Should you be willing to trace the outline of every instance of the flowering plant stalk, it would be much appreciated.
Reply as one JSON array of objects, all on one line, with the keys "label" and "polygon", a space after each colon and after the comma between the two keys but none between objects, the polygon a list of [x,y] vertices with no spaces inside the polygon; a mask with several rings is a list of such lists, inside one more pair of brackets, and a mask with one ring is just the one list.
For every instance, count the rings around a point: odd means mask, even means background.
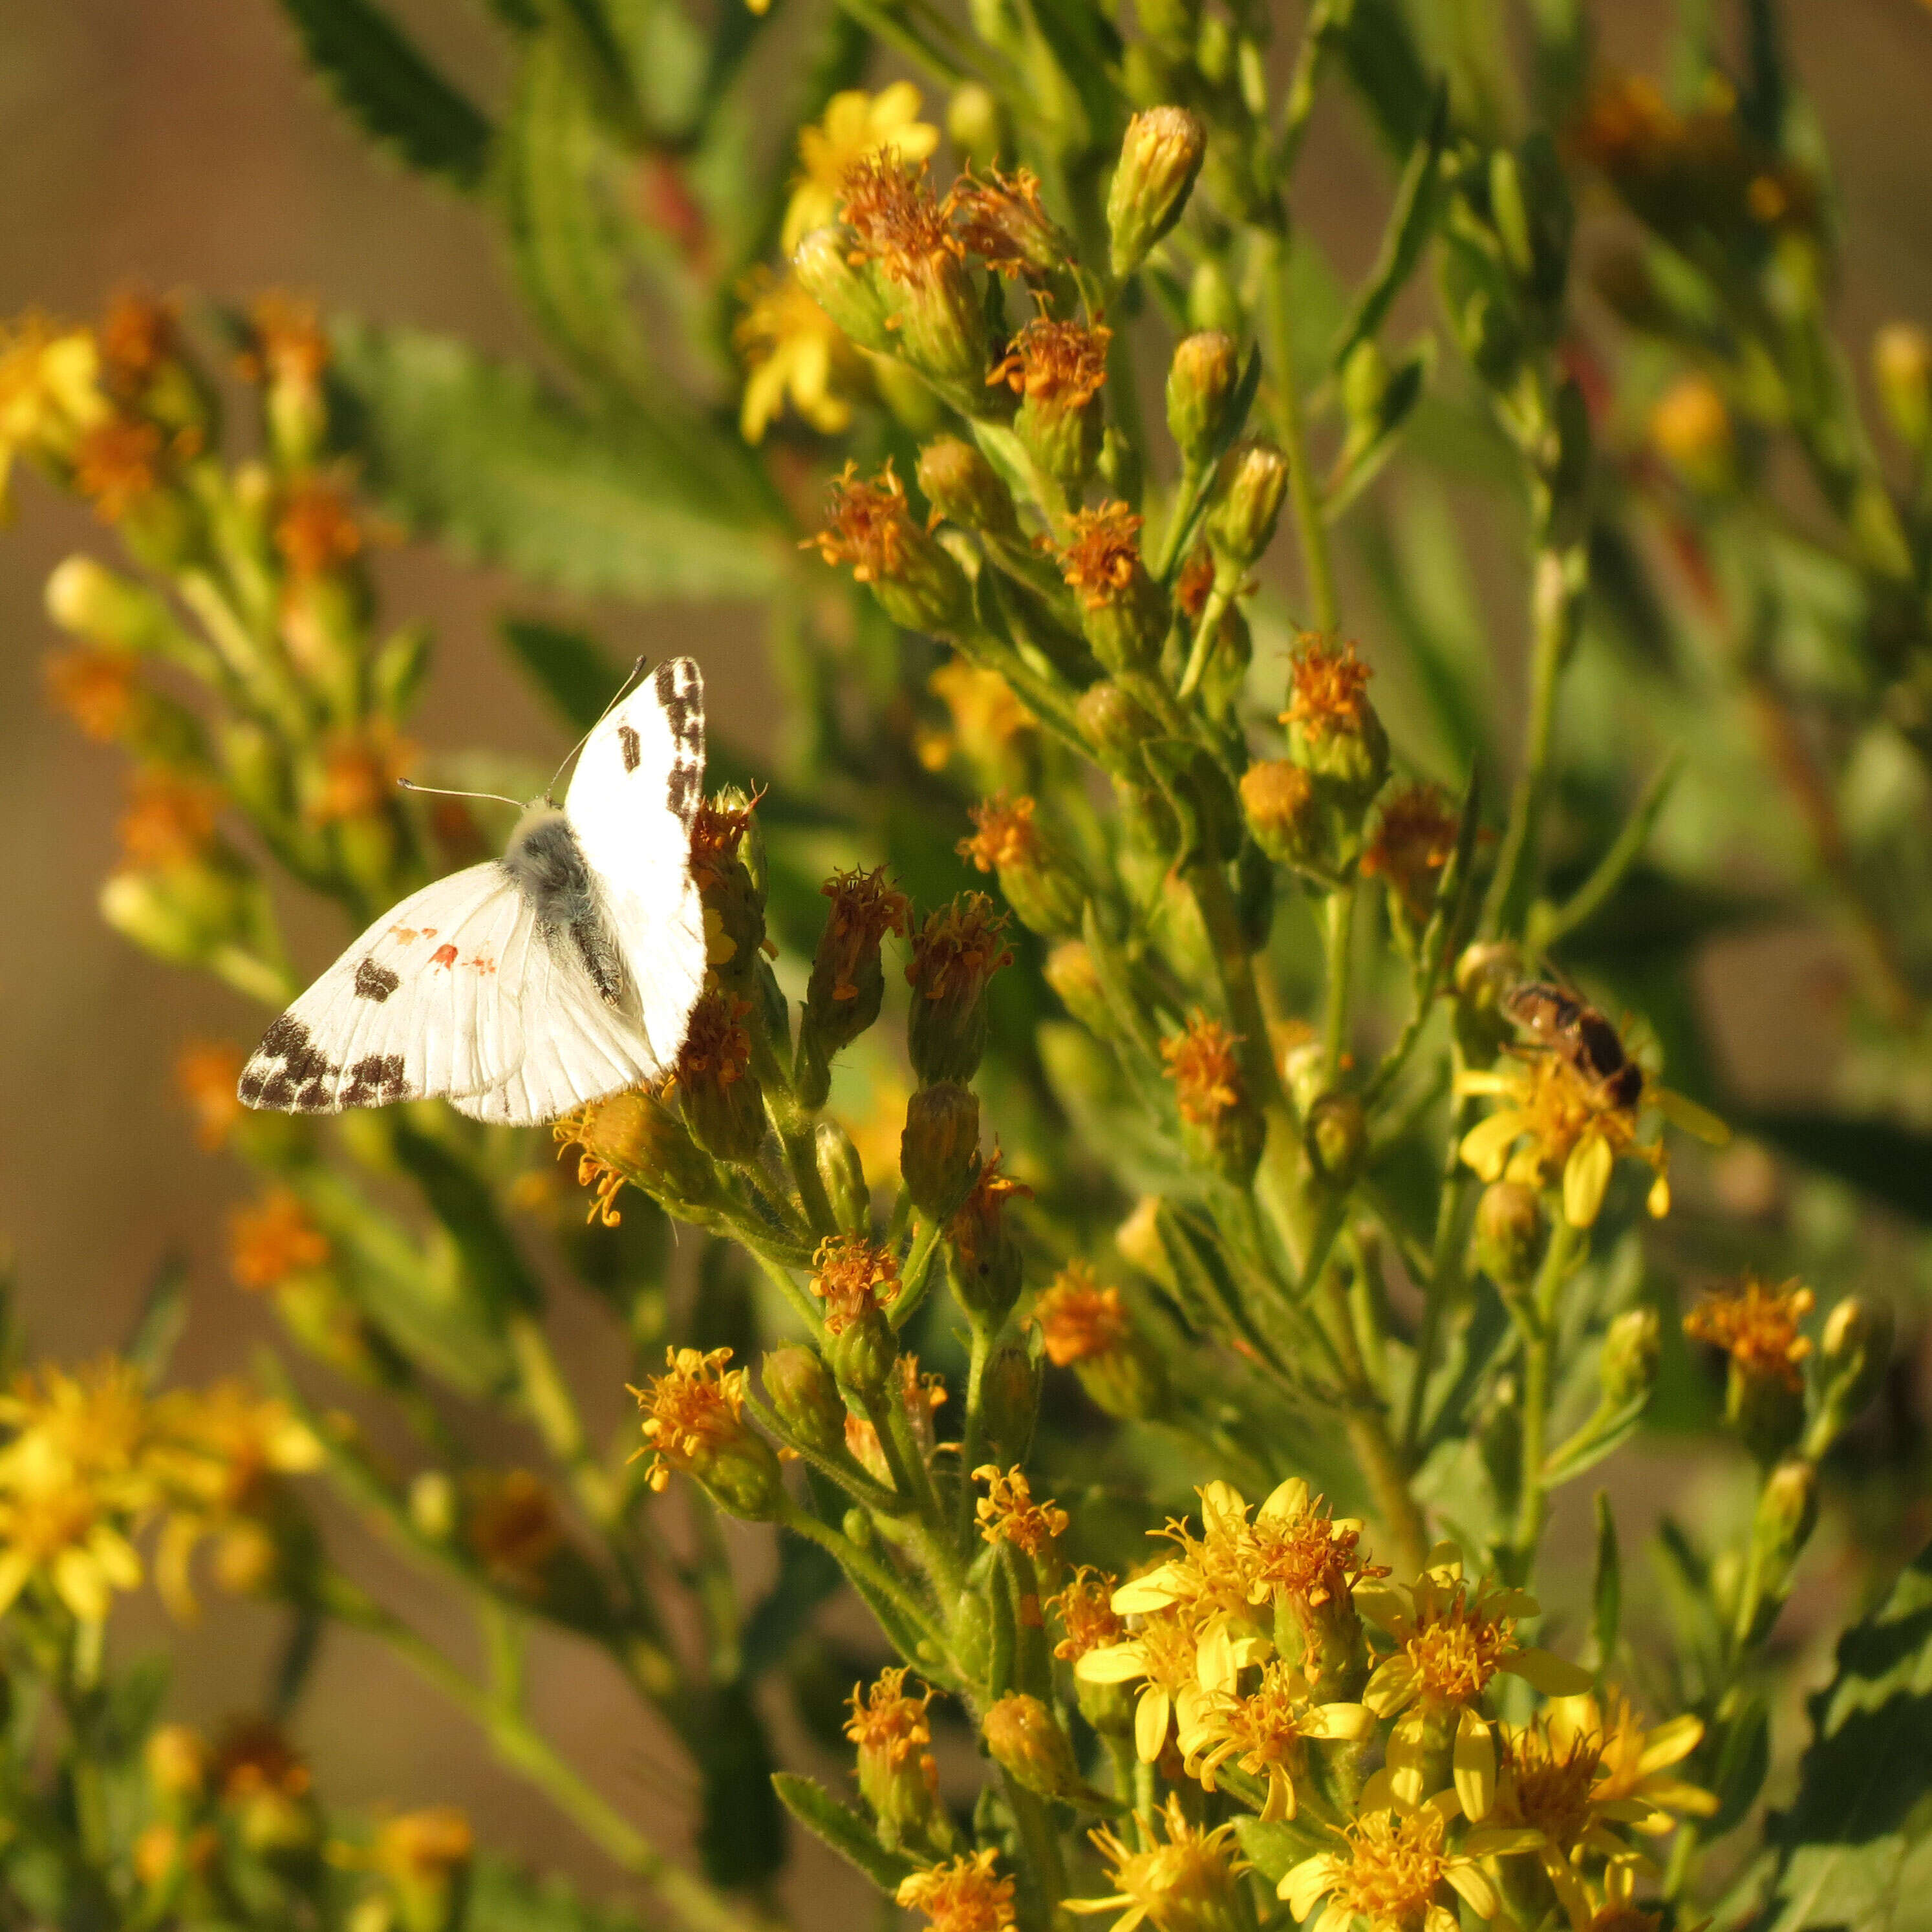
[{"label": "flowering plant stalk", "polygon": [[[24,1924],[342,1926],[408,1932],[536,1923],[536,1893],[446,1808],[369,1822],[322,1809],[290,1741],[317,1646],[362,1632],[423,1675],[680,1932],[755,1932],[814,1917],[783,1882],[795,1826],[941,1932],[1029,1932],[1097,1916],[1123,1932],[1537,1930],[1888,1923],[1923,1864],[1927,1564],[1920,1442],[1894,1328],[1916,1322],[1926,1211],[1924,1140],[1875,1106],[1926,1067],[1932,340],[1888,327],[1874,350],[1891,447],[1868,432],[1827,297],[1840,238],[1825,154],[1778,34],[1775,8],[1742,8],[1733,69],[1688,4],[1673,94],[1592,62],[1590,10],[1558,0],[1529,10],[1522,69],[1482,9],[1148,0],[686,11],[670,0],[492,7],[514,77],[484,106],[374,1],[284,1],[344,109],[403,162],[502,223],[519,290],[561,381],[405,329],[268,296],[238,310],[119,297],[94,323],[28,316],[0,347],[0,461],[92,505],[118,550],[59,566],[46,607],[69,642],[47,661],[53,700],[128,763],[122,859],[100,896],[127,938],[266,1011],[304,976],[282,938],[287,889],[361,923],[504,829],[472,799],[543,774],[517,759],[426,752],[410,736],[429,636],[384,620],[368,565],[393,527],[582,595],[760,600],[787,694],[782,746],[713,745],[691,862],[709,968],[670,1077],[591,1102],[553,1132],[489,1129],[424,1101],[329,1119],[250,1113],[236,1095],[239,1047],[186,1046],[179,1084],[203,1143],[250,1176],[228,1230],[240,1290],[268,1298],[287,1337],[254,1390],[167,1381],[185,1286],[165,1278],[136,1333],[101,1364],[36,1366],[0,1401],[0,1914]],[[1741,850],[1769,901],[1841,926],[1856,963],[1845,1113],[1740,1120],[1688,991],[1694,942],[1750,915],[1726,882]],[[115,1603],[152,1576],[170,1610],[242,1591],[288,1634],[258,1714],[214,1742],[159,1720],[160,1690],[108,1641]],[[688,1766],[697,1818],[688,1846],[632,1792],[598,1790],[530,1715],[523,1659],[544,1628],[596,1652]],[[1366,278],[1350,286],[1300,220],[1298,160],[1318,102],[1361,115],[1388,161],[1385,228]],[[376,1522],[474,1616],[480,1668],[453,1659],[330,1547],[315,1490]],[[1460,616],[1444,478],[1473,466],[1521,618],[1492,640]],[[579,730],[616,686],[592,634],[506,616],[504,639],[562,719]],[[1786,1634],[1848,1625],[1810,1736],[1789,1706],[1816,1663]],[[1611,1460],[1635,1443],[1701,1476],[1658,1508]],[[1808,1547],[1828,1526],[1841,1561],[1801,1627],[1785,1616]],[[560,1295],[602,1310],[596,1359],[563,1355],[548,1316]],[[848,1661],[818,1612],[836,1592],[870,1613],[871,1650]],[[1841,1204],[1868,1198],[1920,1229],[1916,1257]],[[586,1420],[621,1386],[640,1414],[614,1442]],[[546,1890],[542,1923],[602,1925],[601,1909]],[[809,1761],[782,1769],[773,1720],[788,1700]],[[1491,663],[1522,662],[1524,704],[1495,701]]]}]

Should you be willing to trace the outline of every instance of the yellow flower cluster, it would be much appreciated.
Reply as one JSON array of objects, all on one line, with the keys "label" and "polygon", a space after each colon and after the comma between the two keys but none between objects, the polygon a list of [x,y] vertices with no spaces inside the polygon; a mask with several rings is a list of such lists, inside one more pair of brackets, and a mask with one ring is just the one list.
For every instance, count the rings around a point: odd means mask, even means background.
[{"label": "yellow flower cluster", "polygon": [[24,1600],[43,1610],[58,1606],[85,1624],[104,1622],[116,1593],[137,1588],[144,1573],[134,1539],[150,1520],[164,1520],[156,1568],[164,1596],[178,1615],[193,1612],[188,1570],[194,1551],[205,1537],[221,1538],[218,1574],[238,1588],[260,1580],[267,1535],[262,1526],[276,1498],[278,1478],[315,1468],[322,1453],[311,1432],[281,1404],[256,1397],[236,1382],[150,1396],[140,1372],[129,1363],[110,1358],[75,1372],[49,1366],[23,1376],[0,1400],[0,1425],[9,1435],[0,1452],[0,1614]]}]

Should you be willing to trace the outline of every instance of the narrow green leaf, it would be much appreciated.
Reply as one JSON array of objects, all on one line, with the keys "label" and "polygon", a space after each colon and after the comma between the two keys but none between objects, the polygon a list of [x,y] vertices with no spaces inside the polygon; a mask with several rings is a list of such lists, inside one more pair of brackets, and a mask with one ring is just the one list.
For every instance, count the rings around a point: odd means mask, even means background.
[{"label": "narrow green leaf", "polygon": [[781,1801],[798,1821],[890,1894],[896,1892],[898,1882],[916,1868],[911,1860],[882,1846],[872,1828],[855,1812],[837,1802],[814,1780],[781,1772],[771,1780]]},{"label": "narrow green leaf", "polygon": [[682,447],[628,413],[591,420],[545,389],[527,370],[490,360],[452,339],[346,320],[332,330],[340,434],[387,511],[410,530],[544,583],[587,594],[611,594],[637,599],[758,598],[769,595],[789,564],[776,512],[761,477],[722,438],[697,436]]},{"label": "narrow green leaf", "polygon": [[1428,128],[1434,88],[1402,0],[1353,0],[1339,44],[1342,64],[1387,146],[1398,155],[1407,155]]},{"label": "narrow green leaf", "polygon": [[188,1319],[188,1270],[184,1259],[177,1253],[166,1256],[152,1278],[122,1352],[125,1358],[152,1380],[164,1374]]},{"label": "narrow green leaf", "polygon": [[376,142],[392,148],[410,166],[466,190],[476,188],[485,172],[494,136],[490,121],[464,94],[439,73],[415,44],[373,0],[279,0],[301,39],[306,58],[342,107]]},{"label": "narrow green leaf", "polygon": [[1436,188],[1448,127],[1447,88],[1438,86],[1426,133],[1415,142],[1405,167],[1376,260],[1330,354],[1330,367],[1338,372],[1357,344],[1373,335],[1415,267],[1434,226],[1437,213]]},{"label": "narrow green leaf", "polygon": [[1607,1669],[1615,1657],[1619,1634],[1622,1597],[1620,1550],[1615,1516],[1607,1490],[1598,1490],[1594,1499],[1596,1534],[1592,1588],[1592,1634],[1595,1666],[1599,1673]]},{"label": "narrow green leaf", "polygon": [[1795,1932],[1827,1926],[1847,1932],[1882,1932],[1904,1902],[1901,1880],[1909,1856],[1932,1832],[1932,1546],[1900,1574],[1882,1606],[1840,1636],[1832,1682],[1809,1702],[1814,1734],[1800,1765],[1798,1792],[1790,1808],[1772,1817],[1766,1834],[1779,1859],[1770,1901],[1759,1922],[1762,1932]]},{"label": "narrow green leaf", "polygon": [[1319,1827],[1293,1821],[1264,1823],[1258,1817],[1238,1814],[1234,1821],[1237,1835],[1245,1856],[1270,1886],[1276,1885],[1290,1869],[1310,1857],[1333,1849],[1333,1837],[1325,1837]]},{"label": "narrow green leaf", "polygon": [[1642,856],[1656,821],[1686,760],[1682,751],[1667,759],[1645,788],[1624,828],[1582,885],[1559,908],[1541,903],[1532,910],[1528,944],[1532,955],[1548,951],[1588,922],[1608,903]]}]

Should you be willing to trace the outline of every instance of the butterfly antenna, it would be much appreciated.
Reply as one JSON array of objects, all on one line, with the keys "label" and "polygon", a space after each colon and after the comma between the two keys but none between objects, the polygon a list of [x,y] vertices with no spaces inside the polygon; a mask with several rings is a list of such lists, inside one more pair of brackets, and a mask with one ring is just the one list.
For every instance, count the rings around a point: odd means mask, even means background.
[{"label": "butterfly antenna", "polygon": [[619,688],[592,727],[584,733],[566,754],[546,788],[544,796],[547,802],[555,804],[554,794],[559,777],[604,720],[629,692],[646,661],[644,656],[638,656]]},{"label": "butterfly antenna", "polygon": [[396,782],[399,788],[421,794],[482,800],[506,803],[520,811],[524,808],[522,802],[499,794],[423,785],[405,778],[398,778]]}]

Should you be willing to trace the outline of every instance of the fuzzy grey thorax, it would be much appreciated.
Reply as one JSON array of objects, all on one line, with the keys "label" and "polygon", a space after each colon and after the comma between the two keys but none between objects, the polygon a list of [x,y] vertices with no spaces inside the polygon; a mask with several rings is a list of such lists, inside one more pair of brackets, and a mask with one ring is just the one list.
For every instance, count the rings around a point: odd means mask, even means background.
[{"label": "fuzzy grey thorax", "polygon": [[602,910],[597,888],[564,810],[546,801],[526,806],[511,835],[500,862],[530,907],[542,934],[554,944],[566,934],[606,1004],[618,1005],[625,994],[626,978],[621,952]]}]

